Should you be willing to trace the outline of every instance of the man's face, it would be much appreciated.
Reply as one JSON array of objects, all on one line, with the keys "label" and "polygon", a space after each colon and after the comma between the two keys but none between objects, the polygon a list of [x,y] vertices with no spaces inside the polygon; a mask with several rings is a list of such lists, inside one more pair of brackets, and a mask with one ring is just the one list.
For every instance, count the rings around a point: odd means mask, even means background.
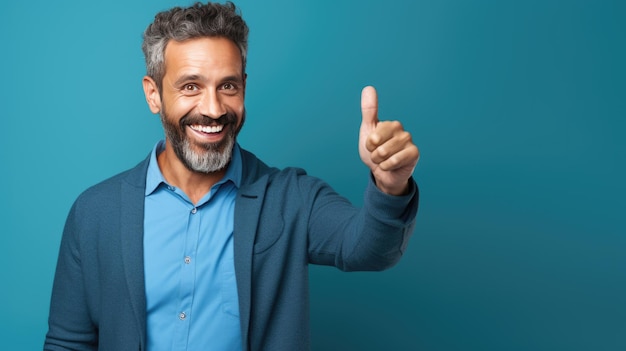
[{"label": "man's face", "polygon": [[162,84],[160,115],[166,135],[166,147],[171,147],[180,161],[189,169],[193,171],[207,173],[219,171],[229,163],[236,137],[245,119],[244,97],[245,93],[245,77],[243,73],[241,55],[237,46],[230,40],[223,38],[199,38],[182,42],[170,41],[165,49],[165,73]]}]

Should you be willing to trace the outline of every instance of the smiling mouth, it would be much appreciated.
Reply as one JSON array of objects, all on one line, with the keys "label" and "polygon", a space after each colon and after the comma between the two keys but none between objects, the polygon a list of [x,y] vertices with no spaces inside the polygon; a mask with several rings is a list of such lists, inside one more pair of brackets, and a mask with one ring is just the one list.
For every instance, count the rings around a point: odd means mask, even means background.
[{"label": "smiling mouth", "polygon": [[224,129],[224,125],[220,124],[221,125],[206,126],[208,125],[199,125],[195,124],[197,125],[189,125],[189,126],[192,130],[204,133],[213,134],[219,133]]}]

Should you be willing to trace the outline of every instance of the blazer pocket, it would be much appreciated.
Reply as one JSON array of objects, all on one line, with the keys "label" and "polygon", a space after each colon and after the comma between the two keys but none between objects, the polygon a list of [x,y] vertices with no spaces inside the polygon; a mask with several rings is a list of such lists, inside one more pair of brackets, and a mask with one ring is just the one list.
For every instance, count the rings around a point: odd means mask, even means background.
[{"label": "blazer pocket", "polygon": [[255,237],[254,249],[254,253],[257,254],[261,253],[271,248],[280,238],[282,234],[284,227],[284,221],[282,216],[278,216],[271,218],[263,217],[262,215]]}]

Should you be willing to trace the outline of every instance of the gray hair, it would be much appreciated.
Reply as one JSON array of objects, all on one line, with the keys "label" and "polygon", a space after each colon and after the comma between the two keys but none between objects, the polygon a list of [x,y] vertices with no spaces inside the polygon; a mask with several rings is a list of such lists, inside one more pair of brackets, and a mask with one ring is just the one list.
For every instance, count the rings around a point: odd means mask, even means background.
[{"label": "gray hair", "polygon": [[239,11],[231,1],[224,4],[214,3],[203,4],[198,2],[191,6],[186,8],[177,7],[158,13],[151,24],[147,27],[143,35],[143,41],[142,48],[146,62],[147,73],[156,83],[160,91],[165,69],[164,55],[166,46],[170,40],[183,41],[194,38],[209,37],[222,37],[230,40],[236,44],[241,53],[243,71],[245,72],[247,49],[248,28]]}]

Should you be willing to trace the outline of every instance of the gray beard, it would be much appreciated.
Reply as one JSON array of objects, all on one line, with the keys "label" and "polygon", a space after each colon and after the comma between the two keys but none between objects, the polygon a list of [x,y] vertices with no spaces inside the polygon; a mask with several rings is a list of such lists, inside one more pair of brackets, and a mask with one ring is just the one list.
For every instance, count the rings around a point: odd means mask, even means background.
[{"label": "gray beard", "polygon": [[196,152],[191,145],[188,139],[186,138],[177,146],[174,145],[174,150],[178,157],[185,165],[189,169],[196,172],[207,173],[212,173],[224,169],[230,162],[235,141],[234,136],[228,136],[225,141],[225,143],[217,147],[212,147],[201,153]]},{"label": "gray beard", "polygon": [[[160,116],[166,136],[170,143],[178,159],[191,171],[203,173],[211,173],[219,171],[225,168],[229,163],[232,156],[232,152],[238,132],[243,124],[243,118],[240,127],[236,130],[232,128],[235,122],[234,116],[228,116],[229,121],[228,133],[221,142],[214,144],[201,144],[194,147],[185,134],[184,127],[169,122],[165,115],[165,110],[163,107]],[[200,152],[196,151],[199,146]]]}]

